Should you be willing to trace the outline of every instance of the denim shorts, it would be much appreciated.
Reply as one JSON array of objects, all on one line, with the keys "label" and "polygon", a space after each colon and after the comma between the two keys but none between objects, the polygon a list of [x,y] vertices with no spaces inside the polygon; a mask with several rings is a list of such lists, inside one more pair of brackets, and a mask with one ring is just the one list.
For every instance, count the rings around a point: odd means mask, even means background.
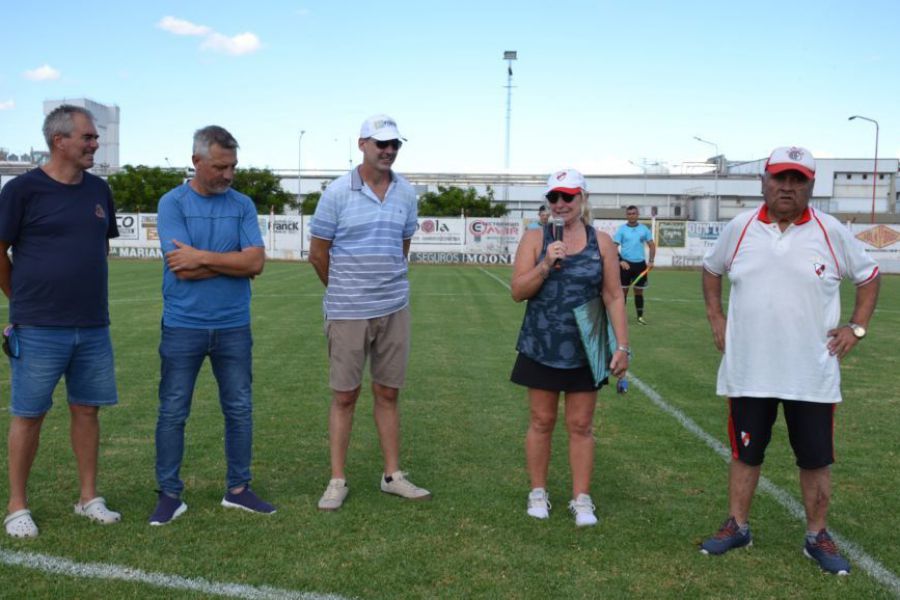
[{"label": "denim shorts", "polygon": [[10,358],[12,389],[10,410],[13,415],[28,418],[40,417],[51,409],[53,392],[61,378],[65,376],[68,401],[71,405],[106,406],[116,404],[118,400],[112,347],[109,326],[80,328],[16,326],[15,332],[19,349],[19,358]]}]

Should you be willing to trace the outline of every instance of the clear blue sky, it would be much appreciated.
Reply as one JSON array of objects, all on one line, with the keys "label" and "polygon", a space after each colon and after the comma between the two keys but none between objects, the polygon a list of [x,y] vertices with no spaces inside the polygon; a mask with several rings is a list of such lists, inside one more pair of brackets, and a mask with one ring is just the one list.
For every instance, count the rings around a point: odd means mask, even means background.
[{"label": "clear blue sky", "polygon": [[396,118],[407,140],[395,167],[400,171],[502,171],[504,161],[506,90],[505,50],[517,50],[512,93],[511,171],[545,173],[568,165],[590,173],[638,172],[628,161],[664,161],[672,166],[712,156],[713,148],[692,139],[695,135],[713,141],[730,160],[764,158],[775,145],[804,145],[820,157],[871,158],[874,148],[874,124],[846,119],[856,113],[881,122],[881,157],[900,157],[900,82],[896,41],[900,35],[900,14],[894,1],[846,0],[727,2],[450,1],[338,2],[322,0],[237,2],[101,1],[87,3],[2,1],[3,59],[0,63],[0,146],[16,153],[44,146],[40,133],[43,99],[86,97],[121,107],[121,163],[189,165],[191,134],[198,127],[213,123],[225,126],[239,139],[243,166],[297,168],[298,131],[303,130],[303,168],[343,168],[358,157],[356,138],[363,118],[382,111]]}]

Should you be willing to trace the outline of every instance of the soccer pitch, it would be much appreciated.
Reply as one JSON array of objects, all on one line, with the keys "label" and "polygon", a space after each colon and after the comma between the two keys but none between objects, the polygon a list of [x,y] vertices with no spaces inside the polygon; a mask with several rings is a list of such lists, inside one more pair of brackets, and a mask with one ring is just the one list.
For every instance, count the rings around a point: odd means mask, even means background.
[{"label": "soccer pitch", "polygon": [[[101,412],[100,493],[124,516],[121,524],[101,528],[71,514],[78,490],[62,385],[43,427],[42,443],[30,482],[30,505],[42,534],[34,541],[0,540],[0,598],[205,598],[221,596],[257,598],[728,598],[892,598],[900,596],[900,547],[895,524],[900,508],[900,426],[895,337],[900,328],[900,278],[887,275],[869,335],[843,363],[844,399],[836,414],[836,456],[830,526],[852,550],[853,573],[847,578],[824,576],[801,552],[804,525],[790,509],[799,498],[796,470],[781,417],[763,471],[773,493],[759,490],[751,514],[755,545],[718,558],[700,555],[695,544],[716,529],[726,515],[727,464],[709,443],[726,445],[726,403],[713,392],[719,358],[707,326],[698,271],[653,271],[647,295],[646,328],[636,324],[630,298],[628,308],[635,379],[627,396],[602,389],[595,421],[597,453],[592,493],[600,522],[596,528],[576,529],[566,510],[570,487],[563,422],[558,421],[548,486],[553,507],[549,521],[539,522],[524,515],[528,485],[522,448],[529,415],[524,390],[508,382],[524,305],[512,302],[507,286],[512,269],[412,265],[413,348],[407,385],[401,395],[402,465],[416,483],[433,491],[435,500],[418,504],[380,493],[381,462],[368,389],[361,395],[348,461],[349,497],[340,512],[322,514],[315,505],[328,480],[327,418],[329,395],[321,308],[322,287],[308,263],[270,263],[253,285],[255,440],[253,470],[255,490],[279,507],[271,518],[221,509],[224,481],[223,424],[209,365],[201,373],[188,426],[183,469],[188,513],[167,527],[150,527],[146,521],[155,504],[154,435],[157,401],[161,268],[159,262],[112,261],[109,293],[121,404]],[[5,360],[0,367],[0,432],[8,427],[9,369]],[[852,311],[852,288],[844,286],[843,314]],[[5,473],[0,493],[6,499]]]}]

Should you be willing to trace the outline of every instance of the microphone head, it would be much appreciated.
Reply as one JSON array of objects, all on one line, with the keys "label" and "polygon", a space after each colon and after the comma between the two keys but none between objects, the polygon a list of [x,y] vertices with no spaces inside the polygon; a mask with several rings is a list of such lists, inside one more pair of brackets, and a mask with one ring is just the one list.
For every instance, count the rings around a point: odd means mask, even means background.
[{"label": "microphone head", "polygon": [[554,241],[562,241],[565,222],[561,217],[554,217],[552,221],[553,229],[553,235]]}]

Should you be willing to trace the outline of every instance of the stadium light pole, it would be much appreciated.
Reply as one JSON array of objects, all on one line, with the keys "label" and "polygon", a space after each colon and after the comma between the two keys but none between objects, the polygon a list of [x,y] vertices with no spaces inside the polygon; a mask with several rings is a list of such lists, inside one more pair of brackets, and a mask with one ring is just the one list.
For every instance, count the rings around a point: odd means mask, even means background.
[{"label": "stadium light pole", "polygon": [[506,107],[506,120],[505,143],[504,166],[506,178],[506,184],[504,190],[504,204],[508,204],[509,196],[509,180],[510,158],[511,112],[511,97],[513,72],[512,67],[512,61],[517,60],[517,51],[505,51],[503,57],[507,62],[507,85],[505,86],[507,90]]},{"label": "stadium light pole", "polygon": [[876,194],[877,172],[878,149],[879,139],[879,125],[877,120],[859,115],[855,115],[848,118],[848,120],[860,119],[873,123],[876,129],[875,144],[875,149],[873,169],[872,201],[870,219],[870,223],[875,224],[875,208]]},{"label": "stadium light pole", "polygon": [[698,136],[694,136],[694,139],[703,143],[713,146],[715,150],[715,156],[716,166],[714,174],[714,195],[717,205],[719,201],[718,190],[718,184],[719,162],[721,158],[718,150],[718,146],[716,143],[703,139]]},{"label": "stadium light pole", "polygon": [[299,134],[298,141],[298,187],[297,200],[298,206],[301,201],[301,180],[302,158],[302,139],[305,133],[305,130],[301,130]]}]

